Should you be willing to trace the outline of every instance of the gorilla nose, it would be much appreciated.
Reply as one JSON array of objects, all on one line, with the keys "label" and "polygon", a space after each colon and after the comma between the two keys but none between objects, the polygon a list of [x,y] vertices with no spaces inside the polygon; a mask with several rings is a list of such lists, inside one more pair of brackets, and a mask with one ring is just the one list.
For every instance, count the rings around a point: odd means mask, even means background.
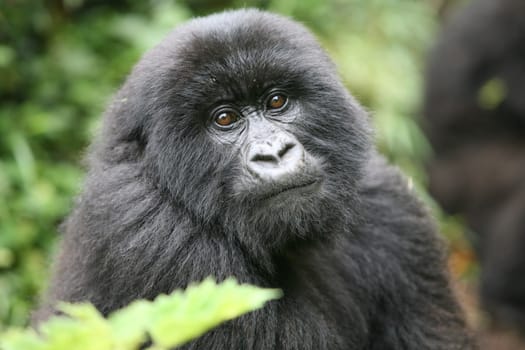
[{"label": "gorilla nose", "polygon": [[286,136],[269,140],[265,140],[252,143],[247,155],[247,165],[250,171],[263,178],[277,178],[283,175],[295,172],[300,166],[304,158],[304,150],[300,143],[290,136]]}]

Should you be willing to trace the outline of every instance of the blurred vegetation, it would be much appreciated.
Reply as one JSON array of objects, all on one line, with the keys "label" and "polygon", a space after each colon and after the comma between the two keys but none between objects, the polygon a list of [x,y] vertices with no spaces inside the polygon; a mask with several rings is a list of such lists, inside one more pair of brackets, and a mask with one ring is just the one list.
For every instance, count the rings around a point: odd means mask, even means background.
[{"label": "blurred vegetation", "polygon": [[0,330],[7,325],[25,325],[37,295],[47,280],[50,258],[57,239],[57,228],[71,207],[74,194],[79,190],[83,172],[81,165],[82,153],[96,129],[105,104],[143,52],[156,43],[174,26],[190,17],[228,8],[245,7],[259,7],[294,17],[314,31],[337,63],[344,81],[354,94],[371,112],[377,131],[377,140],[381,150],[409,173],[416,185],[424,183],[422,161],[430,150],[416,123],[425,53],[431,43],[437,27],[439,12],[451,1],[387,0],[221,0],[217,1],[207,0],[115,0],[0,0]]}]

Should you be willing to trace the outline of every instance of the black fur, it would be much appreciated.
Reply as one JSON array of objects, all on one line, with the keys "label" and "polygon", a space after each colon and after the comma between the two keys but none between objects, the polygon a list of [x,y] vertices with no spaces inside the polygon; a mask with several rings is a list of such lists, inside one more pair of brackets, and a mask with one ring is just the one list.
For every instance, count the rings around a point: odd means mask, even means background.
[{"label": "black fur", "polygon": [[[261,286],[282,288],[284,297],[259,310],[227,323],[184,347],[188,349],[380,349],[470,349],[462,316],[449,288],[442,245],[426,212],[397,171],[384,162],[371,145],[367,115],[341,84],[332,63],[306,28],[284,18],[253,10],[242,10],[196,19],[178,28],[138,63],[105,115],[103,131],[93,145],[89,158],[89,171],[83,192],[65,226],[65,234],[48,300],[36,316],[37,321],[48,317],[56,300],[91,301],[105,314],[139,298],[153,298],[211,275],[220,280],[229,276]],[[212,131],[209,113],[217,101],[231,101],[248,110],[260,104],[260,97],[271,87],[286,91],[293,106],[286,120],[271,121],[300,141],[321,179],[316,193],[280,195],[278,200],[252,197],[253,179],[246,172],[242,155],[245,139],[239,134]]]}]

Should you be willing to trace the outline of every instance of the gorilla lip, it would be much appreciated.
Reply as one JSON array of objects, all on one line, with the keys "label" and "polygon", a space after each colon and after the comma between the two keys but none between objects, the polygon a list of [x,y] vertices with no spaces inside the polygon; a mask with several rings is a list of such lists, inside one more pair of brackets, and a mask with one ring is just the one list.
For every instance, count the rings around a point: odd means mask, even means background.
[{"label": "gorilla lip", "polygon": [[303,189],[308,187],[312,187],[320,181],[314,179],[309,181],[304,182],[290,185],[282,187],[277,190],[264,195],[262,199],[265,200],[276,197],[283,193],[295,190]]}]

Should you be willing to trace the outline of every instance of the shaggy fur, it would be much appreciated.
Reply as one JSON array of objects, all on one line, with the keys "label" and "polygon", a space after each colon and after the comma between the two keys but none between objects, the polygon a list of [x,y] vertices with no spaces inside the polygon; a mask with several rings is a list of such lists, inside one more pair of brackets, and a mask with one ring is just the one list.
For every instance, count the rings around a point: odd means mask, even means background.
[{"label": "shaggy fur", "polygon": [[[36,317],[37,321],[48,317],[56,300],[91,301],[105,314],[139,298],[153,298],[211,275],[220,280],[229,276],[261,286],[282,288],[285,297],[259,310],[227,323],[185,346],[184,349],[363,349],[374,350],[397,349],[470,349],[462,317],[449,287],[442,245],[426,212],[397,171],[385,163],[372,147],[366,113],[343,87],[329,58],[306,28],[279,16],[252,10],[242,10],[196,19],[176,29],[138,63],[104,116],[104,129],[91,148],[87,180],[74,210],[65,224],[65,234],[48,298]],[[310,161],[301,176],[316,176],[321,186],[313,193],[295,192],[269,199],[259,195],[261,183],[247,172],[243,154],[252,132],[263,134],[270,126],[294,136],[302,144]],[[210,110],[220,101],[233,101],[246,116],[243,127],[218,132],[210,123]],[[260,99],[269,88],[285,91],[291,102],[286,114],[271,118],[260,111]]]}]

